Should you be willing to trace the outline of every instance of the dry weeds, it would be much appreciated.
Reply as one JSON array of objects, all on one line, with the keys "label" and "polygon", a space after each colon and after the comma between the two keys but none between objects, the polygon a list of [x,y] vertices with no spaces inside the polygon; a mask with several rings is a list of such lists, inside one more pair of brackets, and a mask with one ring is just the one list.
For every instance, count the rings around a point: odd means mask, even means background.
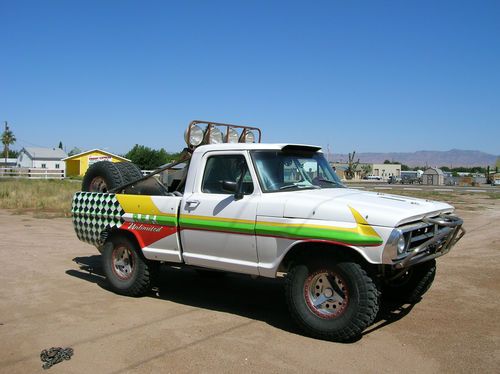
[{"label": "dry weeds", "polygon": [[0,179],[0,208],[9,209],[16,213],[32,213],[36,217],[41,217],[45,218],[52,217],[69,217],[71,214],[71,202],[73,194],[80,189],[80,183],[78,182],[63,180],[38,180],[16,179]]}]

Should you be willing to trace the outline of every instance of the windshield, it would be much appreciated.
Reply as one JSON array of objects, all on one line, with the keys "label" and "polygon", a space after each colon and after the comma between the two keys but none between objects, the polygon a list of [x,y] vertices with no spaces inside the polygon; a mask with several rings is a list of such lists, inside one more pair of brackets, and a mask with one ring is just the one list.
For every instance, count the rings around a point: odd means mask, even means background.
[{"label": "windshield", "polygon": [[306,152],[262,151],[255,151],[251,153],[260,184],[263,192],[275,192],[289,190],[328,188],[337,188],[344,187],[341,182],[324,157],[322,153],[314,152]]}]

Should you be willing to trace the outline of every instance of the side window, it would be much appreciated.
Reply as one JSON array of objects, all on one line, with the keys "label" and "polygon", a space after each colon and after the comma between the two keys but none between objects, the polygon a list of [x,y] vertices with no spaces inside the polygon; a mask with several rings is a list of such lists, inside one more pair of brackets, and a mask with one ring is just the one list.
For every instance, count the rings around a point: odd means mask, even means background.
[{"label": "side window", "polygon": [[222,185],[223,181],[242,183],[242,189],[244,194],[251,194],[254,189],[252,179],[245,159],[243,155],[218,155],[214,156],[210,156],[207,161],[202,183],[202,192],[206,193],[223,194],[231,194],[230,192],[223,190]]}]

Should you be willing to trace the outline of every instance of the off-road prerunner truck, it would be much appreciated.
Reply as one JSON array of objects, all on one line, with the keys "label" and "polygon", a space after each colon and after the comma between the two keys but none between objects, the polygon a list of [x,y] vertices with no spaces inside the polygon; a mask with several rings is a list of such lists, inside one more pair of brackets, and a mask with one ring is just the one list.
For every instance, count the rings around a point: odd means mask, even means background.
[{"label": "off-road prerunner truck", "polygon": [[150,291],[152,276],[162,263],[274,278],[284,275],[287,302],[293,319],[309,335],[324,339],[343,341],[354,339],[373,321],[378,311],[380,295],[409,302],[416,302],[430,287],[436,272],[436,258],[447,253],[463,235],[462,220],[453,214],[454,208],[446,203],[350,189],[343,186],[317,146],[286,144],[260,144],[260,129],[193,120],[185,134],[187,146],[180,161],[156,172],[163,182],[153,176],[143,177],[139,169],[131,163],[98,162],[89,168],[83,180],[83,191],[75,194],[72,205],[73,224],[78,238],[97,247],[102,254],[103,267],[111,288],[118,293],[135,297]]}]

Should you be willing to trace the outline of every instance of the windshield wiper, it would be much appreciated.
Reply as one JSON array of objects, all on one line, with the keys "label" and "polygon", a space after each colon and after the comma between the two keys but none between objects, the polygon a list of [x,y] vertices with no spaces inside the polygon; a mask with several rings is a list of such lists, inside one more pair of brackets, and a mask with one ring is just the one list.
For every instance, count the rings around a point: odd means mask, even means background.
[{"label": "windshield wiper", "polygon": [[338,182],[325,179],[317,179],[318,182],[324,182],[337,185],[340,186],[342,186],[342,184],[338,183]]},{"label": "windshield wiper", "polygon": [[318,189],[322,187],[314,185],[307,186],[295,184],[288,184],[290,185],[285,185],[280,187],[279,190],[283,190],[293,188],[303,189],[307,188]]}]

